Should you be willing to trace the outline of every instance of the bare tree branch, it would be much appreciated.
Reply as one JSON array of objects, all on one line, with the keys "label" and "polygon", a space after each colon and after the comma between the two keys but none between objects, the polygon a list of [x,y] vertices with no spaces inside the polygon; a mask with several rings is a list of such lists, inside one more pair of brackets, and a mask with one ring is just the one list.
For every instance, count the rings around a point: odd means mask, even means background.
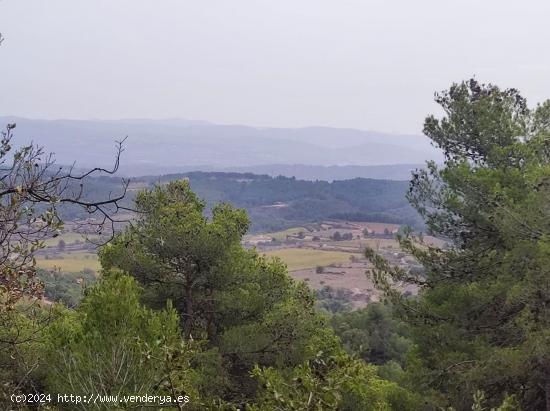
[{"label": "bare tree branch", "polygon": [[113,167],[109,169],[97,167],[82,173],[76,173],[74,164],[67,169],[56,165],[53,155],[45,153],[43,148],[32,143],[14,150],[12,141],[15,124],[9,124],[0,135],[0,314],[3,309],[8,310],[24,296],[33,297],[41,297],[42,287],[36,276],[34,254],[42,247],[45,239],[57,236],[64,225],[58,209],[60,205],[70,205],[79,207],[90,217],[80,224],[92,226],[94,232],[101,236],[107,234],[102,243],[109,241],[115,233],[115,225],[128,220],[118,217],[119,213],[133,211],[121,204],[127,192],[130,180],[122,179],[121,192],[115,195],[111,193],[106,198],[92,199],[87,197],[85,187],[89,178],[99,174],[115,174],[118,170],[125,139],[116,142],[115,158]]}]

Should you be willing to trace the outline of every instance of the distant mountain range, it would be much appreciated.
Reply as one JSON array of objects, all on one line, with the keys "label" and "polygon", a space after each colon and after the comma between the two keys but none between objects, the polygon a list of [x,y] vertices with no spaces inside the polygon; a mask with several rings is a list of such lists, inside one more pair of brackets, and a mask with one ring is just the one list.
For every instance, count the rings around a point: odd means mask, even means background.
[{"label": "distant mountain range", "polygon": [[32,140],[54,153],[59,164],[70,164],[76,161],[78,166],[107,165],[113,161],[115,141],[128,136],[122,161],[121,172],[130,175],[154,175],[195,170],[252,172],[261,174],[294,176],[300,179],[332,180],[359,177],[403,180],[408,178],[410,171],[430,158],[437,161],[441,159],[439,152],[430,145],[427,137],[412,135],[396,135],[350,129],[317,127],[297,128],[261,128],[236,125],[219,125],[206,122],[179,119],[171,120],[38,120],[13,117],[0,117],[0,124],[17,123],[15,144],[27,143]]}]

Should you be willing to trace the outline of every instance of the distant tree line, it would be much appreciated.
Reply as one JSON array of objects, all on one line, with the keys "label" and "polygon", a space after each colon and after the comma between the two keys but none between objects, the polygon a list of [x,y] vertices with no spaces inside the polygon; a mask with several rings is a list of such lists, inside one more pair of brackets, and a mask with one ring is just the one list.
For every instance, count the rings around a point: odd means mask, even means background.
[{"label": "distant tree line", "polygon": [[[251,220],[251,231],[256,232],[270,232],[328,219],[338,219],[352,221],[368,221],[403,224],[421,228],[422,224],[419,214],[408,204],[405,196],[408,186],[407,182],[365,179],[360,178],[329,183],[324,181],[303,181],[281,176],[275,177],[245,173],[192,172],[183,174],[174,174],[156,177],[143,177],[134,179],[133,183],[151,188],[157,182],[164,183],[176,179],[189,179],[192,188],[207,204],[206,211],[210,213],[212,208],[217,202],[224,201],[247,210]],[[120,192],[119,180],[105,176],[86,180],[84,194],[87,199],[100,198],[110,192],[115,193]],[[67,219],[85,218],[86,216],[79,208],[67,206],[61,208],[60,212]],[[134,198],[134,191],[131,191],[124,201],[126,206],[130,207]],[[279,203],[280,207],[269,207]]]}]

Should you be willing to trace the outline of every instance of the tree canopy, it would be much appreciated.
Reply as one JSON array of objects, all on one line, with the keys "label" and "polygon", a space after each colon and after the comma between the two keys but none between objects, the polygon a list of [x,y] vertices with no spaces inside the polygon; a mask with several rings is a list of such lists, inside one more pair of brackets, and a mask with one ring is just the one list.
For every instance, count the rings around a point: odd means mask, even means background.
[{"label": "tree canopy", "polygon": [[[407,366],[416,387],[432,397],[435,404],[463,410],[471,409],[473,396],[477,390],[483,390],[488,405],[497,406],[508,395],[514,395],[525,410],[550,410],[550,305],[549,183],[550,179],[550,101],[531,109],[517,90],[500,88],[471,80],[453,86],[435,97],[446,115],[440,119],[431,116],[426,119],[424,131],[444,152],[446,160],[442,168],[431,162],[428,169],[414,174],[407,197],[424,218],[431,233],[446,239],[449,246],[443,249],[423,244],[420,238],[410,234],[401,237],[401,246],[415,256],[426,269],[421,272],[409,272],[389,266],[371,250],[366,253],[375,264],[374,276],[393,301],[402,319],[411,325],[411,334],[415,343],[414,357]],[[413,282],[421,286],[418,298],[404,298],[392,286],[399,281]]]},{"label": "tree canopy", "polygon": [[141,192],[136,199],[136,208],[141,217],[101,252],[101,262],[106,269],[119,268],[134,277],[145,287],[143,302],[156,309],[170,300],[179,314],[184,340],[203,340],[205,349],[222,365],[217,374],[224,377],[224,383],[210,389],[216,391],[224,400],[240,403],[251,403],[257,389],[257,381],[250,374],[254,367],[275,367],[280,370],[293,369],[321,351],[331,352],[334,338],[325,319],[316,311],[314,295],[303,283],[296,283],[289,277],[285,266],[278,260],[269,260],[252,250],[244,250],[239,242],[249,226],[245,212],[222,203],[213,209],[211,219],[204,214],[204,205],[191,190],[188,182],[182,180]]}]

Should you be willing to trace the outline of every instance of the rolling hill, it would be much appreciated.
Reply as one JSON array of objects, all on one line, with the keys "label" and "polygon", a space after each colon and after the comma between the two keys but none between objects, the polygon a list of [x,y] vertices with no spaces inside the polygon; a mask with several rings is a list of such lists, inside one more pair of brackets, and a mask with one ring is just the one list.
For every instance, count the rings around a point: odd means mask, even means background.
[{"label": "rolling hill", "polygon": [[[423,164],[426,159],[438,159],[438,154],[425,137],[394,135],[349,129],[314,127],[290,129],[276,128],[260,128],[235,125],[218,125],[200,121],[178,120],[35,120],[12,117],[0,117],[0,124],[17,123],[15,142],[21,144],[33,141],[45,147],[46,151],[55,153],[58,163],[71,164],[75,161],[82,166],[109,165],[113,160],[114,142],[127,136],[121,170],[124,174],[135,175],[175,173],[195,170],[242,171],[262,172],[261,168],[270,165],[289,166],[293,165],[314,166],[390,166]],[[339,178],[366,177],[385,177],[378,171],[351,167],[342,176],[337,169],[328,170],[310,169],[305,173],[297,173],[299,178],[334,180]],[[280,174],[288,175],[288,168]]]}]

